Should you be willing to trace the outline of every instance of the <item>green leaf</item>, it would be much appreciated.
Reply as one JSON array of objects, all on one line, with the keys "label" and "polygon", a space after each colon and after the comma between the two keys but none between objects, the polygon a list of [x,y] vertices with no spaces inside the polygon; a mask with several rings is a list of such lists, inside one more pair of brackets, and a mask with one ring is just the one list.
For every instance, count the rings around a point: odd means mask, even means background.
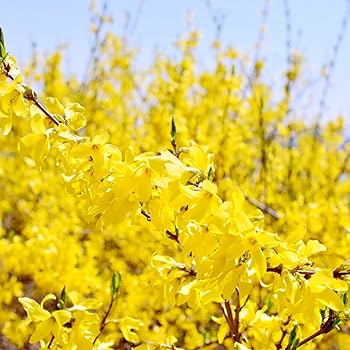
[{"label": "green leaf", "polygon": [[59,298],[58,305],[57,305],[60,310],[65,309],[66,305],[67,298],[66,287],[64,286],[62,290]]},{"label": "green leaf", "polygon": [[171,138],[173,142],[176,138],[176,133],[177,133],[175,120],[173,116],[172,118],[171,127]]},{"label": "green leaf", "polygon": [[293,344],[291,348],[291,350],[296,350],[298,348],[299,342],[299,338],[296,338],[296,339]]},{"label": "green leaf", "polygon": [[60,294],[60,296],[57,305],[58,309],[63,310],[68,308],[73,307],[74,304],[73,303],[68,294],[65,286],[64,286]]},{"label": "green leaf", "polygon": [[2,58],[6,57],[6,51],[4,37],[3,32],[1,26],[0,28],[0,58]]},{"label": "green leaf", "polygon": [[214,177],[214,168],[211,166],[210,166],[207,177],[209,181],[213,181]]},{"label": "green leaf", "polygon": [[117,295],[120,286],[121,280],[121,274],[119,272],[115,272],[112,277],[111,290],[112,298],[114,299]]},{"label": "green leaf", "polygon": [[299,339],[297,338],[296,338],[298,327],[298,325],[295,325],[292,330],[289,337],[289,341],[288,345],[291,350],[295,350],[297,347],[299,343]]},{"label": "green leaf", "polygon": [[342,299],[344,306],[347,306],[348,300],[348,293],[346,292],[342,295]]},{"label": "green leaf", "polygon": [[342,323],[342,320],[338,317],[337,317],[333,320],[332,325],[332,327],[335,328],[340,324]]}]

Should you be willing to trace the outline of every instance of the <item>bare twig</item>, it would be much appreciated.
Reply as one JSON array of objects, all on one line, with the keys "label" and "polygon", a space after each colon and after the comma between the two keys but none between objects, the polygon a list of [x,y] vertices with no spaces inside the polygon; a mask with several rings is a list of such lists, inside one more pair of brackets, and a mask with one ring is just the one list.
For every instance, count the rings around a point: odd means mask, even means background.
[{"label": "bare twig", "polygon": [[177,233],[175,233],[175,234],[170,231],[171,230],[166,230],[166,234],[169,239],[170,237],[170,239],[175,241],[176,243],[180,244],[179,237]]},{"label": "bare twig", "polygon": [[287,326],[289,323],[291,319],[291,318],[290,314],[285,322],[283,322],[282,328],[281,326],[282,334],[280,340],[276,345],[276,350],[278,350],[282,349],[282,344],[284,339],[288,332],[287,328],[283,328],[283,326]]},{"label": "bare twig", "polygon": [[235,297],[236,301],[235,312],[234,325],[234,329],[235,340],[238,342],[240,342],[241,336],[239,330],[240,319],[239,316],[241,309],[240,300],[240,296],[239,289],[240,288],[236,287],[236,293]]},{"label": "bare twig", "polygon": [[333,52],[330,60],[328,64],[323,88],[320,99],[319,107],[319,111],[316,117],[315,125],[313,131],[313,138],[311,147],[310,158],[310,167],[307,173],[308,180],[310,180],[311,174],[317,157],[315,157],[316,147],[317,142],[315,141],[319,138],[320,134],[321,121],[322,121],[324,110],[326,106],[326,102],[330,84],[335,68],[339,51],[347,30],[348,22],[350,15],[350,0],[346,0],[346,8],[344,16],[341,23],[340,29],[333,47]]},{"label": "bare twig", "polygon": [[[298,274],[302,275],[307,279],[308,279],[313,275],[319,272],[319,270],[315,269],[304,269],[300,268],[296,267],[298,268],[293,269],[289,272],[291,272],[294,274]],[[350,276],[350,270],[342,270],[339,268],[337,268],[333,270],[333,277],[336,278],[341,278],[344,276]],[[272,272],[276,273],[281,274],[283,270],[283,265],[278,265],[280,266],[272,267],[267,267],[267,272]]]},{"label": "bare twig", "polygon": [[277,220],[280,219],[280,216],[277,211],[276,211],[265,204],[255,199],[245,195],[245,199],[251,204],[259,209],[265,213],[269,215],[273,218]]},{"label": "bare twig", "polygon": [[95,338],[93,342],[93,346],[94,345],[102,333],[106,325],[106,321],[112,309],[114,302],[116,299],[113,297],[112,297],[108,308],[106,313],[101,321],[99,332]]},{"label": "bare twig", "polygon": [[56,118],[56,117],[49,112],[40,102],[37,98],[35,93],[31,90],[27,90],[24,96],[27,100],[31,101],[49,118],[57,127],[60,123]]},{"label": "bare twig", "polygon": [[[321,324],[320,329],[308,337],[299,342],[297,346],[298,348],[302,346],[311,341],[320,335],[328,333],[333,329],[333,322],[335,319],[335,314],[333,310],[329,310],[329,315],[327,319],[324,323]],[[285,350],[290,350],[290,345],[288,345]]]},{"label": "bare twig", "polygon": [[259,119],[258,123],[259,123],[260,146],[260,159],[261,165],[260,178],[262,182],[263,186],[263,191],[262,195],[264,203],[266,201],[267,193],[267,188],[268,184],[267,179],[267,160],[268,162],[267,156],[266,133],[266,127],[264,117],[264,111],[263,113],[264,105],[262,97],[259,102],[259,108],[258,106],[259,114]]},{"label": "bare twig", "polygon": [[270,11],[270,5],[271,1],[265,0],[264,6],[261,15],[261,22],[258,37],[255,46],[255,50],[254,57],[252,61],[253,65],[249,74],[246,74],[247,78],[247,82],[243,90],[243,98],[244,100],[248,91],[252,89],[253,84],[256,77],[256,64],[261,58],[261,52],[264,40],[265,40],[265,36],[267,24],[268,19]]},{"label": "bare twig", "polygon": [[322,119],[324,110],[326,106],[326,101],[330,85],[330,82],[334,72],[337,60],[341,45],[345,36],[347,30],[350,13],[350,0],[346,0],[346,8],[344,16],[341,23],[340,29],[335,42],[333,49],[332,56],[328,64],[328,67],[326,72],[325,81],[322,92],[319,105],[319,112],[317,118],[316,125],[314,131],[314,137],[316,137],[319,131],[320,123]]},{"label": "bare twig", "polygon": [[55,337],[53,334],[50,340],[48,345],[48,349],[50,349],[53,343]]},{"label": "bare twig", "polygon": [[345,157],[341,167],[339,171],[334,180],[335,183],[339,181],[340,177],[344,174],[347,168],[350,158],[350,152],[348,152]]},{"label": "bare twig", "polygon": [[141,214],[146,217],[147,221],[151,221],[151,215],[143,209],[141,207]]},{"label": "bare twig", "polygon": [[[23,93],[23,97],[29,101],[33,102],[54,124],[58,126],[60,123],[56,118],[56,117],[49,112],[46,108],[46,107],[42,105],[36,96],[36,94],[32,89],[28,88],[22,84],[22,86],[26,89],[24,95]],[[9,72],[9,67],[5,66],[4,70],[5,74],[10,80],[14,81],[15,79]]]},{"label": "bare twig", "polygon": [[238,288],[236,288],[236,296],[238,300],[236,303],[235,314],[235,318],[233,315],[232,309],[229,301],[227,299],[222,306],[222,304],[220,304],[220,306],[226,321],[229,327],[229,333],[230,337],[234,343],[240,341],[241,337],[239,331],[239,312],[241,311],[241,307],[240,305]]},{"label": "bare twig", "polygon": [[132,25],[131,23],[129,34],[132,35],[133,35],[140,21],[143,10],[144,4],[144,0],[139,0],[138,8],[137,9],[134,18]]},{"label": "bare twig", "polygon": [[[103,4],[102,10],[101,14],[97,16],[96,29],[94,33],[94,40],[92,45],[90,49],[90,56],[88,60],[87,59],[87,64],[83,80],[83,84],[81,86],[81,91],[84,91],[87,85],[87,82],[90,71],[92,74],[91,80],[93,80],[95,73],[97,64],[99,58],[97,54],[98,50],[101,45],[101,35],[107,12],[108,8],[108,0],[105,0]],[[93,20],[95,18],[92,18],[92,22]]]},{"label": "bare twig", "polygon": [[284,9],[286,28],[286,60],[287,64],[285,90],[285,101],[287,105],[286,113],[286,117],[288,117],[290,112],[291,89],[294,81],[290,74],[294,68],[292,52],[292,31],[291,16],[289,4],[289,0],[284,0]]},{"label": "bare twig", "polygon": [[210,17],[211,15],[211,19],[215,26],[215,40],[219,40],[222,30],[224,22],[226,18],[226,15],[222,15],[220,16],[213,9],[211,0],[207,0],[205,1]]}]

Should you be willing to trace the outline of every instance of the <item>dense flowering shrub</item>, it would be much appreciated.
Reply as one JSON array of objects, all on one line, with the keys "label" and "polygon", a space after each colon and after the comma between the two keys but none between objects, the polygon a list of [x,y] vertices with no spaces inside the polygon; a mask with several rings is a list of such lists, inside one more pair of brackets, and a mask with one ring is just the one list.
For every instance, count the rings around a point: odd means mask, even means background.
[{"label": "dense flowering shrub", "polygon": [[273,103],[272,90],[260,80],[261,61],[257,62],[248,87],[245,77],[232,68],[241,60],[234,48],[225,49],[215,42],[217,61],[213,71],[197,70],[194,50],[199,39],[195,31],[178,42],[180,58],[171,59],[159,54],[149,70],[137,70],[133,64],[134,54],[119,37],[108,34],[98,49],[98,59],[94,61],[91,78],[82,84],[73,78],[65,79],[60,70],[61,53],[57,52],[47,59],[42,73],[32,64],[25,70],[28,81],[43,87],[40,99],[24,79],[1,39],[0,94],[1,157],[0,162],[0,213],[2,224],[0,228],[0,314],[1,340],[9,349],[14,344],[21,348],[40,343],[40,349],[286,349],[345,349],[349,341],[348,277],[349,273],[349,149],[343,134],[343,122],[340,118],[325,124],[312,125],[291,117],[292,89],[300,73],[300,59],[296,56],[286,74],[286,88],[281,99]]}]

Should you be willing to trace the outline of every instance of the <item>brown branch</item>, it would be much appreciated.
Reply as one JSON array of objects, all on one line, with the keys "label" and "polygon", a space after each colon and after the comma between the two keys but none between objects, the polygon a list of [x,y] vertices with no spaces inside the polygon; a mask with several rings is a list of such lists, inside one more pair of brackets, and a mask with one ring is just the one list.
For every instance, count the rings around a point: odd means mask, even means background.
[{"label": "brown branch", "polygon": [[166,230],[166,234],[169,239],[173,240],[177,243],[180,244],[179,238],[178,234],[175,234],[170,231],[171,230]]},{"label": "brown branch", "polygon": [[181,263],[177,264],[176,263],[175,267],[182,271],[183,271],[192,276],[195,277],[197,276],[197,273],[193,268]]},{"label": "brown branch", "polygon": [[229,301],[227,299],[224,303],[224,307],[220,304],[223,313],[229,328],[230,337],[232,338],[233,342],[240,342],[241,337],[239,331],[239,313],[241,309],[240,305],[239,296],[239,291],[237,287],[236,290],[236,295],[237,299],[235,311],[235,317],[233,317],[233,314],[231,306]]},{"label": "brown branch", "polygon": [[287,328],[282,328],[283,326],[287,326],[289,323],[291,319],[291,315],[288,315],[287,321],[283,322],[281,329],[282,330],[282,334],[280,340],[276,345],[276,350],[278,350],[282,349],[282,344],[284,339],[288,332]]},{"label": "brown branch", "polygon": [[50,349],[53,343],[55,337],[53,334],[48,345],[48,349]]},{"label": "brown branch", "polygon": [[[23,95],[23,97],[29,101],[33,102],[53,123],[57,126],[61,123],[42,105],[38,99],[37,100],[36,94],[32,89],[28,87],[23,84],[21,84],[25,89],[25,91]],[[3,70],[5,74],[10,80],[14,81],[15,79],[9,72],[10,68],[7,64],[3,64],[4,66],[4,70]]]},{"label": "brown branch", "polygon": [[239,325],[240,321],[239,314],[241,310],[240,300],[240,296],[239,289],[240,288],[236,287],[236,302],[235,313],[234,326],[234,330],[235,340],[238,342],[240,342],[241,336],[239,330]]},{"label": "brown branch", "polygon": [[344,270],[340,270],[340,268],[335,268],[337,269],[333,270],[333,277],[336,278],[341,278],[343,276],[350,275],[350,271]]},{"label": "brown branch", "polygon": [[265,213],[269,215],[274,219],[276,220],[280,219],[280,216],[277,211],[276,211],[270,207],[263,203],[257,200],[246,195],[245,194],[245,199],[251,204],[259,209]]},{"label": "brown branch", "polygon": [[143,209],[141,207],[141,214],[146,217],[147,221],[151,221],[151,215]]},{"label": "brown branch", "polygon": [[267,267],[267,272],[274,272],[280,274],[281,274],[283,269],[282,266],[283,265],[278,265],[280,266],[272,267]]},{"label": "brown branch", "polygon": [[224,307],[221,306],[224,316],[229,327],[229,332],[231,339],[235,342],[234,323],[232,311],[229,301],[225,301],[224,303]]},{"label": "brown branch", "polygon": [[260,145],[260,159],[261,165],[260,178],[262,182],[263,186],[263,194],[262,192],[263,201],[266,201],[267,195],[267,173],[268,169],[267,167],[268,157],[267,152],[266,135],[264,115],[263,108],[264,110],[264,105],[263,98],[260,98],[259,109],[259,123]]},{"label": "brown branch", "polygon": [[[322,324],[321,325],[320,329],[308,337],[304,339],[301,341],[300,342],[297,347],[300,347],[311,341],[320,335],[328,333],[333,329],[333,323],[335,316],[335,314],[333,310],[330,310],[328,319],[327,320],[327,321]],[[287,350],[290,348],[288,347],[285,349]]]},{"label": "brown branch", "polygon": [[[303,275],[307,279],[308,279],[314,274],[320,271],[320,270],[315,269],[311,269],[305,270],[301,268],[296,268],[290,271],[294,274],[297,273]],[[342,270],[339,268],[337,268],[333,270],[333,277],[336,278],[341,278],[344,276],[350,275],[350,270]],[[283,270],[283,265],[278,265],[280,266],[272,267],[267,267],[267,272],[272,272],[276,273],[281,274]]]},{"label": "brown branch", "polygon": [[26,88],[26,90],[23,96],[29,101],[32,101],[49,119],[57,126],[60,124],[62,123],[56,119],[40,102],[37,98],[36,95],[37,94],[30,89],[31,88]]},{"label": "brown branch", "polygon": [[282,349],[282,343],[284,339],[288,332],[287,329],[282,329],[282,335],[279,342],[276,345],[276,350],[278,350]]},{"label": "brown branch", "polygon": [[96,342],[102,333],[106,325],[106,321],[112,309],[115,299],[116,298],[112,297],[108,308],[106,313],[101,321],[101,323],[100,327],[99,332],[95,338],[93,342],[93,344],[94,346]]}]

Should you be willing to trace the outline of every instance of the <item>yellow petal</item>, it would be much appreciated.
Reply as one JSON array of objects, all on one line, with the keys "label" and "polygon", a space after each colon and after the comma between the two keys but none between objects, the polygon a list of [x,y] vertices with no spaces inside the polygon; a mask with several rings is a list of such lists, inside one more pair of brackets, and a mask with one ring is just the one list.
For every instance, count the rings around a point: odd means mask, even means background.
[{"label": "yellow petal", "polygon": [[52,315],[55,319],[60,326],[61,324],[61,326],[68,322],[71,318],[71,314],[69,311],[63,310],[53,311]]},{"label": "yellow petal", "polygon": [[103,145],[108,142],[110,136],[109,135],[107,131],[105,131],[93,137],[92,141],[94,144]]},{"label": "yellow petal", "polygon": [[44,340],[50,335],[52,326],[53,325],[53,321],[52,319],[48,319],[45,321],[40,323],[36,326],[35,330],[31,336],[30,339],[30,343],[33,344],[41,340]]},{"label": "yellow petal", "polygon": [[18,92],[18,94],[16,98],[14,99],[13,108],[14,113],[19,117],[26,117],[28,113],[28,112],[25,105],[24,100],[22,93]]},{"label": "yellow petal", "polygon": [[7,135],[11,132],[12,126],[12,113],[11,113],[5,118],[1,118],[0,121],[0,127],[3,135]]},{"label": "yellow petal", "polygon": [[51,97],[49,97],[45,99],[45,104],[47,108],[50,112],[55,114],[62,115],[64,114],[64,108],[62,104],[58,101],[58,99]]},{"label": "yellow petal", "polygon": [[261,249],[262,248],[256,248],[258,249],[254,249],[251,251],[250,252],[252,260],[252,266],[254,269],[256,273],[258,278],[260,279],[263,277],[267,270],[267,265],[266,258]]},{"label": "yellow petal", "polygon": [[46,128],[44,124],[44,118],[40,113],[36,113],[36,114],[32,116],[31,121],[31,128],[34,134],[43,134],[46,132]]},{"label": "yellow petal", "polygon": [[227,323],[222,323],[219,328],[218,333],[217,331],[217,336],[219,344],[222,344],[229,330]]},{"label": "yellow petal", "polygon": [[138,320],[131,317],[124,317],[119,321],[120,327],[122,333],[124,338],[128,341],[132,343],[137,343],[139,342],[139,338],[135,331],[137,331],[142,324],[142,322]]},{"label": "yellow petal", "polygon": [[345,307],[339,295],[338,295],[332,290],[328,288],[325,289],[325,290],[320,293],[316,295],[316,299],[319,301],[324,305],[335,311],[343,311]]},{"label": "yellow petal", "polygon": [[34,322],[38,322],[48,320],[51,316],[51,314],[46,310],[42,309],[38,303],[35,300],[25,297],[18,299],[27,313],[29,318]]},{"label": "yellow petal", "polygon": [[327,250],[327,248],[317,240],[309,240],[306,245],[305,251],[305,255],[308,257]]}]

